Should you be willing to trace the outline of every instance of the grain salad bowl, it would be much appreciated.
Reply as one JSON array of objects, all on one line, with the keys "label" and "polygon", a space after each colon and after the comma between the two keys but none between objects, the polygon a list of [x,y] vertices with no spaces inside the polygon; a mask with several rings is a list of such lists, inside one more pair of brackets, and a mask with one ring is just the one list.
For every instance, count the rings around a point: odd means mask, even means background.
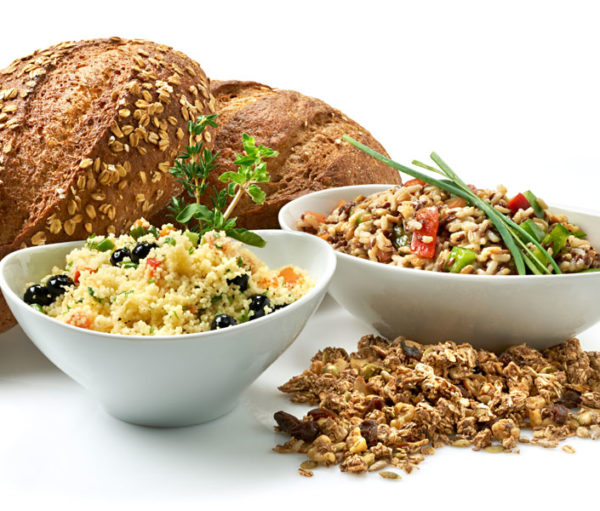
[{"label": "grain salad bowl", "polygon": [[22,296],[27,283],[38,280],[49,272],[53,266],[62,264],[67,253],[85,242],[70,242],[23,249],[6,256],[0,263],[0,286],[11,310],[26,334],[55,365],[88,390],[111,415],[128,422],[149,426],[170,427],[197,424],[214,419],[230,411],[236,404],[240,395],[296,338],[323,298],[336,266],[336,258],[331,247],[323,241],[307,234],[265,230],[257,232],[268,242],[264,248],[251,247],[252,251],[271,268],[294,265],[304,268],[315,282],[315,286],[305,295],[287,307],[252,321],[220,330],[173,336],[129,336],[103,333],[72,326],[42,314],[24,302]]},{"label": "grain salad bowl", "polygon": [[[525,342],[534,348],[541,349],[563,341],[582,332],[600,320],[600,273],[580,273],[556,275],[497,276],[491,275],[468,275],[434,272],[388,265],[336,252],[337,268],[328,291],[337,302],[358,318],[371,325],[383,336],[390,339],[401,336],[427,343],[449,340],[472,343],[476,347],[497,350],[516,344]],[[281,227],[288,232],[297,230],[297,222],[306,210],[328,215],[342,199],[349,202],[361,194],[366,196],[389,189],[391,185],[361,185],[336,188],[308,194],[289,203],[280,210],[279,219]],[[552,211],[566,214],[571,222],[582,228],[593,246],[600,247],[600,215],[589,211],[549,206]]]}]

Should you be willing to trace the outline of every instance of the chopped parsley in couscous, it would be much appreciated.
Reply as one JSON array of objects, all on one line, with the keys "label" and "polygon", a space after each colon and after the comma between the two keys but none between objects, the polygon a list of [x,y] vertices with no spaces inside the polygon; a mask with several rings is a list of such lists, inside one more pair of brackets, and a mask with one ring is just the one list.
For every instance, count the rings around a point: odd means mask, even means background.
[{"label": "chopped parsley in couscous", "polygon": [[139,220],[128,235],[91,237],[83,247],[71,251],[66,257],[66,268],[53,268],[52,274],[42,279],[41,284],[30,285],[25,292],[24,300],[42,312],[71,325],[109,333],[133,335],[172,335],[201,332],[230,326],[263,316],[300,299],[314,284],[305,271],[292,265],[272,271],[241,243],[215,231],[207,232],[200,240],[194,232],[176,230],[172,225],[165,225],[159,230]]}]

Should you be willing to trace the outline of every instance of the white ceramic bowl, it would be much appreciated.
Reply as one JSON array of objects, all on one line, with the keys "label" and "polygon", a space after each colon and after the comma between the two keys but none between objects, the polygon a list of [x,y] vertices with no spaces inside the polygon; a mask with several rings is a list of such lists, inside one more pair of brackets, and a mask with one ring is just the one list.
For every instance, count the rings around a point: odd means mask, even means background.
[{"label": "white ceramic bowl", "polygon": [[5,257],[0,263],[0,287],[12,312],[27,335],[52,362],[96,397],[111,415],[132,423],[156,426],[180,426],[201,423],[218,417],[230,411],[235,405],[241,392],[263,372],[296,338],[323,298],[336,266],[334,251],[328,244],[313,236],[274,230],[256,231],[268,242],[265,248],[250,247],[269,267],[275,268],[291,264],[306,269],[317,285],[295,303],[262,318],[222,330],[168,337],[129,336],[100,333],[67,325],[36,311],[21,299],[27,282],[36,281],[48,274],[54,265],[64,266],[64,255],[84,242],[70,242],[20,250]]},{"label": "white ceramic bowl", "polygon": [[[543,348],[563,341],[583,331],[600,320],[600,273],[536,276],[481,276],[431,272],[391,266],[336,252],[338,264],[329,289],[330,294],[346,309],[390,339],[400,335],[422,342],[436,342],[447,340],[472,342],[475,346],[498,350],[514,344],[525,342],[536,348]],[[287,204],[279,213],[279,221],[283,229],[294,232],[299,217],[307,210],[328,214],[340,200],[350,201],[359,195],[368,195],[388,189],[391,185],[362,185],[331,189],[308,194]],[[571,222],[581,226],[593,246],[600,247],[600,215],[579,210],[551,207],[553,211],[567,214]]]}]

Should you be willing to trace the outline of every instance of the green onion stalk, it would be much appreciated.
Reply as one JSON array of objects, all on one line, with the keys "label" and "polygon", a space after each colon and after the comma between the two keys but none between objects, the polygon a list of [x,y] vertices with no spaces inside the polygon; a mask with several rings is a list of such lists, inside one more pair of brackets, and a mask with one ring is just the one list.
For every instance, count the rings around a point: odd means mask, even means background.
[{"label": "green onion stalk", "polygon": [[484,211],[497,230],[512,256],[519,275],[525,275],[527,267],[535,275],[553,273],[532,251],[527,244],[532,243],[541,255],[550,265],[553,271],[557,274],[562,273],[554,259],[540,243],[532,235],[511,219],[498,211],[490,204],[476,195],[448,165],[434,151],[430,156],[433,161],[439,168],[433,167],[418,161],[413,161],[413,164],[441,175],[446,179],[437,179],[412,168],[405,166],[390,159],[347,135],[343,135],[343,139],[373,157],[393,168],[429,184],[444,190],[453,195],[464,199]]}]

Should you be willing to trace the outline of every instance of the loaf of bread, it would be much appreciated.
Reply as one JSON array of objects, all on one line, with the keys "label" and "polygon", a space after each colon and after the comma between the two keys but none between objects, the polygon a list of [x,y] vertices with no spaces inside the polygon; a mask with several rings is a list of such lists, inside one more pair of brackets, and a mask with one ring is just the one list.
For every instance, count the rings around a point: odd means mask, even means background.
[{"label": "loaf of bread", "polygon": [[[327,188],[349,185],[375,183],[401,184],[401,178],[398,172],[341,140],[343,134],[349,135],[385,155],[385,150],[369,132],[337,110],[320,100],[289,90],[277,90],[257,82],[225,81],[212,81],[211,90],[217,101],[218,126],[214,149],[220,152],[218,168],[212,172],[212,184],[218,187],[224,186],[217,179],[221,173],[237,169],[233,164],[235,153],[242,153],[242,132],[255,137],[259,143],[279,151],[279,157],[267,161],[272,181],[259,185],[268,194],[265,203],[259,206],[246,197],[237,205],[234,215],[238,217],[238,225],[248,228],[278,228],[277,214],[281,207],[293,199],[307,193]],[[168,220],[164,213],[152,219],[153,224]]]},{"label": "loaf of bread", "polygon": [[[139,216],[149,217],[163,209],[173,195],[181,192],[181,187],[168,172],[176,155],[184,149],[187,142],[187,122],[200,114],[215,113],[215,101],[211,94],[209,81],[199,65],[185,55],[166,46],[146,41],[112,38],[63,43],[15,61],[0,73],[0,215],[2,222],[0,233],[0,258],[17,248],[83,238],[93,233],[121,233]],[[14,323],[2,298],[0,304],[0,332]],[[214,133],[207,131],[204,138],[211,146]]]}]

